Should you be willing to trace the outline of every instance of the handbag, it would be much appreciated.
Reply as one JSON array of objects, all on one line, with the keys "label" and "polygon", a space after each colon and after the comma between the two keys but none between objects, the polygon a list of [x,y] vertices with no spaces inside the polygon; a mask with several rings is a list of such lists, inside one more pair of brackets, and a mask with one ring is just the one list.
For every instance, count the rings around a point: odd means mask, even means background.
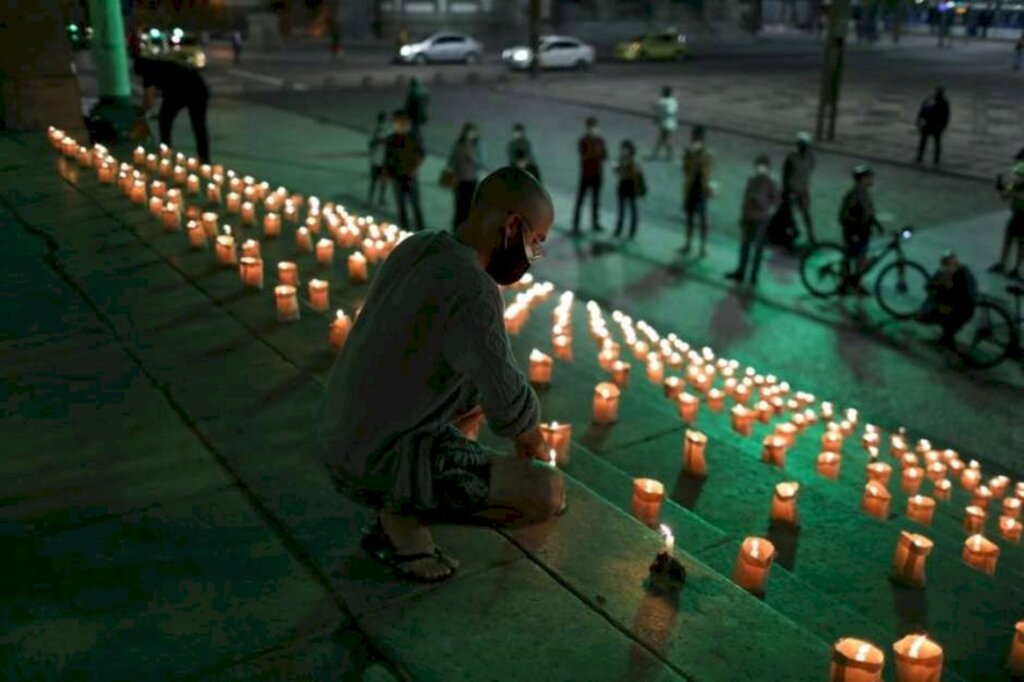
[{"label": "handbag", "polygon": [[440,186],[449,189],[455,189],[457,182],[454,170],[449,167],[445,167],[441,172],[439,179]]}]

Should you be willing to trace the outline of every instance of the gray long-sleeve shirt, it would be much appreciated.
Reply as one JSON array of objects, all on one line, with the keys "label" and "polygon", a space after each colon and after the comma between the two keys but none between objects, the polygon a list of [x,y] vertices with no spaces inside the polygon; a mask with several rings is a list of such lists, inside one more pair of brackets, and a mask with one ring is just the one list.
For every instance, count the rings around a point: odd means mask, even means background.
[{"label": "gray long-sleeve shirt", "polygon": [[362,310],[329,376],[318,431],[319,452],[327,465],[353,489],[378,494],[386,507],[398,509],[430,509],[434,505],[429,457],[435,437],[459,414],[480,403],[494,432],[512,438],[536,426],[540,417],[539,401],[515,362],[504,326],[504,303],[497,285],[481,266],[475,252],[448,233],[426,232],[407,237],[391,254],[374,279]]}]

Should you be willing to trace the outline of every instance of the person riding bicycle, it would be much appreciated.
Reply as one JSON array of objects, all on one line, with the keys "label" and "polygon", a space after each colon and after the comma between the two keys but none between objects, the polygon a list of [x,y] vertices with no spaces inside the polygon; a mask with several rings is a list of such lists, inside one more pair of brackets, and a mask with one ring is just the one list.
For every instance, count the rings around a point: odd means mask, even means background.
[{"label": "person riding bicycle", "polygon": [[970,270],[960,262],[956,254],[947,250],[940,259],[940,267],[928,283],[928,297],[917,317],[918,322],[941,325],[942,333],[938,340],[940,344],[955,350],[955,335],[974,315],[977,296],[977,282]]},{"label": "person riding bicycle", "polygon": [[872,230],[882,233],[883,229],[877,219],[870,191],[874,175],[873,171],[868,165],[857,165],[852,172],[854,186],[844,195],[839,214],[839,220],[842,227],[845,253],[844,282],[839,294],[844,294],[851,291],[860,295],[868,293],[859,283],[867,265],[867,256]]}]

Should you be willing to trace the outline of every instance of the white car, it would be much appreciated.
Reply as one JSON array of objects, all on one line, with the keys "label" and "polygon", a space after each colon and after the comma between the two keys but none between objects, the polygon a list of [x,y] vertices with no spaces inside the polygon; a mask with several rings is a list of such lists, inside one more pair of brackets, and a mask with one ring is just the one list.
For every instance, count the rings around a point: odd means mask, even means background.
[{"label": "white car", "polygon": [[414,63],[419,64],[449,62],[461,62],[469,64],[474,64],[480,61],[483,50],[483,45],[468,35],[452,32],[438,32],[421,41],[402,45],[399,49],[396,60],[402,63]]},{"label": "white car", "polygon": [[[593,47],[575,38],[564,36],[545,36],[540,39],[538,58],[540,67],[546,69],[572,68],[581,69],[587,68],[593,65],[595,61],[595,51]],[[503,61],[512,69],[526,69],[530,67],[532,52],[528,46],[516,46],[503,51],[502,56]]]}]

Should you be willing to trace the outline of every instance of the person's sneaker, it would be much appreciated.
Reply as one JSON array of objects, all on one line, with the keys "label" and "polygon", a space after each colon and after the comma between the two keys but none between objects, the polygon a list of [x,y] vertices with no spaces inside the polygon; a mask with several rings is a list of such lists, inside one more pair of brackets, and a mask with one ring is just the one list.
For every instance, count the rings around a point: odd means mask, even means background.
[{"label": "person's sneaker", "polygon": [[995,263],[988,268],[988,272],[993,273],[1004,273],[1004,268],[1002,263]]},{"label": "person's sneaker", "polygon": [[725,278],[735,281],[742,281],[743,277],[742,273],[738,271],[733,271],[725,275]]}]

